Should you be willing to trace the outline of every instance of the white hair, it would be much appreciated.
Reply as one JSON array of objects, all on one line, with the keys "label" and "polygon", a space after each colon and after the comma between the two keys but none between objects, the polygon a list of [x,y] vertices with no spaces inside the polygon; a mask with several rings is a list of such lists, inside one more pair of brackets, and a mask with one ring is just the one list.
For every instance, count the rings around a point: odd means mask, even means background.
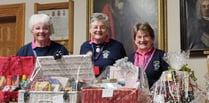
[{"label": "white hair", "polygon": [[34,30],[33,29],[33,26],[39,23],[43,23],[49,26],[50,28],[51,33],[54,33],[54,30],[52,22],[51,17],[45,14],[34,14],[30,17],[28,26],[30,31]]}]

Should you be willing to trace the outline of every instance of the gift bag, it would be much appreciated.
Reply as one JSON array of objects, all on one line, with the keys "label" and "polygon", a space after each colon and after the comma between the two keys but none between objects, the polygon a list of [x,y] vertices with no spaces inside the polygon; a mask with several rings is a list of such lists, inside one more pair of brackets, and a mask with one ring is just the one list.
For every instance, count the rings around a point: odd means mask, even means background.
[{"label": "gift bag", "polygon": [[26,77],[29,77],[31,74],[33,70],[35,65],[36,57],[23,57],[17,56],[14,56],[10,57],[10,62],[11,60],[9,67],[13,76],[16,75],[26,75]]},{"label": "gift bag", "polygon": [[0,98],[0,102],[9,102],[9,101],[14,99],[15,101],[17,98],[17,94],[18,92],[13,90],[12,88],[6,89],[6,87],[19,86],[21,79],[20,81],[20,77],[23,77],[23,75],[28,78],[31,74],[34,68],[35,64],[36,57],[25,57],[15,56],[12,56],[8,57],[0,57]]},{"label": "gift bag", "polygon": [[15,56],[11,56],[9,57],[0,57],[0,75],[9,76],[19,75],[23,75],[23,74],[27,76],[28,77],[30,76],[34,68],[35,64],[36,57],[27,57]]},{"label": "gift bag", "polygon": [[5,68],[7,65],[8,61],[8,57],[4,57],[0,56],[0,76],[5,74],[2,72],[4,72],[6,68]]},{"label": "gift bag", "polygon": [[6,82],[6,80],[5,75],[4,75],[7,68],[5,68],[8,62],[8,57],[4,57],[0,56],[0,91],[2,89]]},{"label": "gift bag", "polygon": [[[32,73],[35,66],[36,58],[37,57],[31,57],[33,56],[29,57],[30,56],[26,57],[16,56],[4,57],[0,56],[0,87],[4,87],[2,86],[9,85],[17,85],[15,86],[19,85],[20,80],[22,79],[27,80],[25,79],[29,78]],[[1,89],[3,88],[0,88]]]}]

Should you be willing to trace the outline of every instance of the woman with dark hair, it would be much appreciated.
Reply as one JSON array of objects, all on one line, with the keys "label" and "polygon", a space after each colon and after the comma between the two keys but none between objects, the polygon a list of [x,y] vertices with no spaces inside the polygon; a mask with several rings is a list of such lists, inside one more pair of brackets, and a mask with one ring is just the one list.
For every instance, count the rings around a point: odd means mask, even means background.
[{"label": "woman with dark hair", "polygon": [[163,71],[167,70],[169,65],[163,60],[163,57],[165,52],[156,48],[153,47],[155,35],[153,30],[149,23],[145,22],[146,23],[139,23],[135,25],[133,31],[134,37],[134,41],[137,47],[137,50],[133,53],[128,56],[128,61],[130,61],[135,65],[144,70],[147,75],[149,85],[150,89],[151,87],[160,77]]}]

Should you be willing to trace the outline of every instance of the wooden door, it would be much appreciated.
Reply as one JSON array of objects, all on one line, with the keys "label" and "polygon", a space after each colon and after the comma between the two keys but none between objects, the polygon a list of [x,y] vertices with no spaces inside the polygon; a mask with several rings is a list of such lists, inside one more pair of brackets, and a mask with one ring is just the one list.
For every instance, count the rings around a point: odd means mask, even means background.
[{"label": "wooden door", "polygon": [[25,15],[24,11],[25,7],[25,4],[15,4],[11,5],[0,5],[0,56],[8,56],[15,55],[19,48],[23,45],[24,45],[24,38],[25,33],[24,31],[25,25],[24,21],[25,19]]}]

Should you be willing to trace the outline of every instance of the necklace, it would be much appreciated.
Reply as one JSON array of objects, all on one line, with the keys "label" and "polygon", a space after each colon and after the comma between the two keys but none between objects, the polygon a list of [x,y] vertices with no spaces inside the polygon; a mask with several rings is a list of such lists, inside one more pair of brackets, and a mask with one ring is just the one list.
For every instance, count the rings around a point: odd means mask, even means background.
[{"label": "necklace", "polygon": [[[94,50],[94,45],[93,44],[91,45],[93,53],[93,57],[92,55],[93,60],[97,60],[102,53],[105,46],[105,42],[102,46],[100,45],[96,45],[95,47],[96,47]],[[101,49],[100,47],[101,46]]]},{"label": "necklace", "polygon": [[100,46],[98,46],[100,45],[96,46],[96,52],[99,53],[100,51]]},{"label": "necklace", "polygon": [[96,47],[96,52],[99,53],[100,51],[100,47]]}]

